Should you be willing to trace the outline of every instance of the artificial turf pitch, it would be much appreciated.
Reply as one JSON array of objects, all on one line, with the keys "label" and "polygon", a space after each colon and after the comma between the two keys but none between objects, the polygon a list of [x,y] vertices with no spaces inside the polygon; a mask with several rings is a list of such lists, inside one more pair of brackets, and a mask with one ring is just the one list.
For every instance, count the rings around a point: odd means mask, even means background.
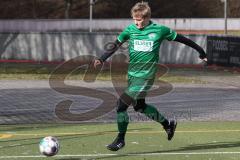
[{"label": "artificial turf pitch", "polygon": [[[169,160],[206,160],[229,160],[240,159],[240,122],[179,122],[175,135],[172,141],[168,141],[165,133],[159,124],[152,122],[146,122],[138,123],[130,122],[128,132],[126,138],[126,146],[117,152],[112,152],[106,149],[105,145],[109,144],[116,137],[116,124],[91,124],[87,123],[83,124],[38,124],[16,125],[0,125],[0,159],[12,160],[13,159],[24,159],[28,160],[33,159],[42,159],[71,160],[94,159],[105,159],[109,160],[113,159],[150,160],[160,159]],[[59,140],[61,148],[58,154],[54,157],[46,158],[39,153],[38,146],[40,139],[48,135],[55,136]]]}]

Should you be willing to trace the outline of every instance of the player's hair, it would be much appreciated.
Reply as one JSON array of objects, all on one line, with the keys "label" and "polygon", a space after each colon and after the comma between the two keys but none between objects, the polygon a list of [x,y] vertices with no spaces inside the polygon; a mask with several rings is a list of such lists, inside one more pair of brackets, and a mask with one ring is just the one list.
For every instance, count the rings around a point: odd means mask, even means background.
[{"label": "player's hair", "polygon": [[136,3],[132,8],[131,10],[131,14],[132,18],[134,16],[139,16],[143,18],[150,18],[151,16],[151,10],[147,2],[140,2]]}]

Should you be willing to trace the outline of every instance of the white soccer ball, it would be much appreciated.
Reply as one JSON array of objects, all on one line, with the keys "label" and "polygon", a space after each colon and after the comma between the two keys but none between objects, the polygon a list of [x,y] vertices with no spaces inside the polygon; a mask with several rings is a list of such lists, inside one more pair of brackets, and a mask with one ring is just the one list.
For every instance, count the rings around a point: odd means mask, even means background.
[{"label": "white soccer ball", "polygon": [[59,142],[58,142],[57,138],[50,136],[46,136],[48,137],[44,137],[43,140],[42,138],[39,144],[39,147],[40,153],[46,156],[53,156],[57,154],[60,148]]}]

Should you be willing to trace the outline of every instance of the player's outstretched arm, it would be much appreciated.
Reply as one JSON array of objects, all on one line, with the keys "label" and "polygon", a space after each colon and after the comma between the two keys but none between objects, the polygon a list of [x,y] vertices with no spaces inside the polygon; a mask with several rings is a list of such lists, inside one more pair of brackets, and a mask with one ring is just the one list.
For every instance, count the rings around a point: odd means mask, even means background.
[{"label": "player's outstretched arm", "polygon": [[118,50],[118,48],[123,44],[117,40],[112,44],[112,47],[104,52],[102,56],[98,59],[97,58],[94,62],[94,65],[95,69],[98,65],[103,64],[103,62],[107,60],[113,53],[116,53],[114,52]]},{"label": "player's outstretched arm", "polygon": [[180,34],[177,34],[177,35],[174,41],[176,41],[184,44],[189,46],[193,48],[199,52],[199,58],[205,61],[207,61],[206,54],[202,47],[201,47],[190,39]]}]

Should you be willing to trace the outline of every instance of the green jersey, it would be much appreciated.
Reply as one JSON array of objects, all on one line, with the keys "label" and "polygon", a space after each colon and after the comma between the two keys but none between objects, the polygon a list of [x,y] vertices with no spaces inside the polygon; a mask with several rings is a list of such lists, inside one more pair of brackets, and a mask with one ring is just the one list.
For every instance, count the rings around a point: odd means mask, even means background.
[{"label": "green jersey", "polygon": [[177,33],[169,28],[165,26],[156,24],[150,21],[150,24],[142,29],[138,29],[135,24],[132,24],[125,28],[125,29],[118,37],[118,41],[123,42],[129,40],[129,58],[130,56],[128,71],[128,75],[135,77],[140,77],[146,79],[150,79],[155,77],[155,74],[157,70],[157,64],[159,60],[159,50],[161,42],[166,39],[167,40],[171,41],[175,39],[177,35]]}]

